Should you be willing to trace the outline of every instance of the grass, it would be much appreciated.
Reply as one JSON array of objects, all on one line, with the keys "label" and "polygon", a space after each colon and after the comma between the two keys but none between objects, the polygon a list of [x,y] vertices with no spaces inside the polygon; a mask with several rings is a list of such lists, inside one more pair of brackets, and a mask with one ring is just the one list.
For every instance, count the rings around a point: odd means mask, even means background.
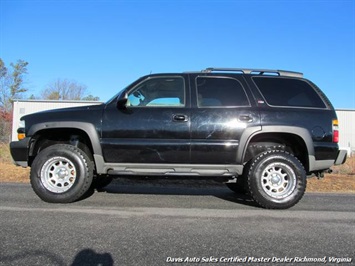
[{"label": "grass", "polygon": [[342,165],[335,166],[332,168],[333,172],[333,174],[346,175],[355,175],[355,157],[348,157],[346,163]]},{"label": "grass", "polygon": [[0,163],[12,163],[12,161],[10,153],[9,145],[4,143],[1,143],[0,141]]},{"label": "grass", "polygon": [[[315,177],[308,179],[307,192],[323,192],[346,193],[355,193],[355,157],[350,157],[352,158],[348,158],[345,164],[333,167],[333,173],[324,175],[326,176],[319,180]],[[9,149],[9,145],[0,143],[0,182],[6,182],[29,183],[29,176],[30,168],[24,168],[15,166],[12,161]]]}]

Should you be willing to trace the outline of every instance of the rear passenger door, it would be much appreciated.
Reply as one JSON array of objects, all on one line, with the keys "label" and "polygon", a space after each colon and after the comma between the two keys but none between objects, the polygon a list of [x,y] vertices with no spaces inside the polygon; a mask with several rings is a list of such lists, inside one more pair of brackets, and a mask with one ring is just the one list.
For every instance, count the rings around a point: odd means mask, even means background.
[{"label": "rear passenger door", "polygon": [[237,152],[241,153],[244,148],[241,144],[241,139],[256,130],[260,129],[260,119],[259,114],[251,99],[252,97],[242,76],[235,75],[231,76],[200,74],[190,74],[190,82],[192,90],[191,97],[192,101],[191,118],[191,163],[200,164],[233,164],[240,163],[241,157]]}]

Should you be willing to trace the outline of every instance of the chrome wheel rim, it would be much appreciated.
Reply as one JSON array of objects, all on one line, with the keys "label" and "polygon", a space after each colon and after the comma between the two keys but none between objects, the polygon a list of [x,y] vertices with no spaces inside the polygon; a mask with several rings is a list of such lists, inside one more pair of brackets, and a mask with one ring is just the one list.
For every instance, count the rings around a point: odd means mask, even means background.
[{"label": "chrome wheel rim", "polygon": [[71,161],[66,158],[62,157],[53,157],[47,161],[43,166],[41,172],[41,181],[45,188],[50,191],[54,193],[63,193],[67,191],[74,185],[76,178],[76,169],[74,165]]},{"label": "chrome wheel rim", "polygon": [[274,198],[278,199],[282,199],[288,197],[295,190],[296,186],[296,175],[292,168],[286,164],[278,162],[268,165],[262,173],[261,180],[261,184],[263,189],[265,193]]}]

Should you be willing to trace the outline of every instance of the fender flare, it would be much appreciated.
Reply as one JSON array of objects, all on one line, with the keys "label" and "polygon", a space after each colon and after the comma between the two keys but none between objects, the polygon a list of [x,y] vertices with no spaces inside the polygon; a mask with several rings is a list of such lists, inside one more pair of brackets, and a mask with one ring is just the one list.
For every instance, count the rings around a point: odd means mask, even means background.
[{"label": "fender flare", "polygon": [[266,133],[275,133],[290,134],[295,135],[301,138],[305,143],[308,153],[308,158],[315,155],[312,137],[310,133],[307,129],[301,127],[291,126],[285,126],[279,125],[281,126],[262,126],[260,130],[256,128],[248,128],[242,135],[240,143],[243,144],[244,142],[244,146],[241,145],[238,150],[237,157],[237,162],[242,162],[246,154],[248,146],[252,138],[258,135]]},{"label": "fender flare", "polygon": [[99,135],[94,125],[90,123],[85,122],[69,121],[57,121],[55,122],[45,122],[32,125],[28,132],[28,135],[31,136],[35,135],[37,132],[41,130],[61,128],[71,128],[81,130],[85,132],[88,136],[92,145],[93,150],[94,154],[102,155],[102,150],[101,148]]}]

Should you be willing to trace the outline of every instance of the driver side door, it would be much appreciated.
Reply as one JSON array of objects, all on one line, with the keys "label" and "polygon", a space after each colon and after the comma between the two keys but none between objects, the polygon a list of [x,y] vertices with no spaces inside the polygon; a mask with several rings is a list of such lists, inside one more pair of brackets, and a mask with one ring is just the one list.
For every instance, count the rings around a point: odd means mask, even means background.
[{"label": "driver side door", "polygon": [[155,163],[159,164],[176,163],[186,163],[190,161],[190,113],[187,105],[189,96],[189,90],[186,85],[187,83],[184,75],[174,75],[170,76],[152,76],[148,77],[136,85],[125,90],[122,95],[128,100],[123,108],[117,108],[115,102],[108,105],[104,113],[103,118],[102,144],[105,161],[115,163]]}]

